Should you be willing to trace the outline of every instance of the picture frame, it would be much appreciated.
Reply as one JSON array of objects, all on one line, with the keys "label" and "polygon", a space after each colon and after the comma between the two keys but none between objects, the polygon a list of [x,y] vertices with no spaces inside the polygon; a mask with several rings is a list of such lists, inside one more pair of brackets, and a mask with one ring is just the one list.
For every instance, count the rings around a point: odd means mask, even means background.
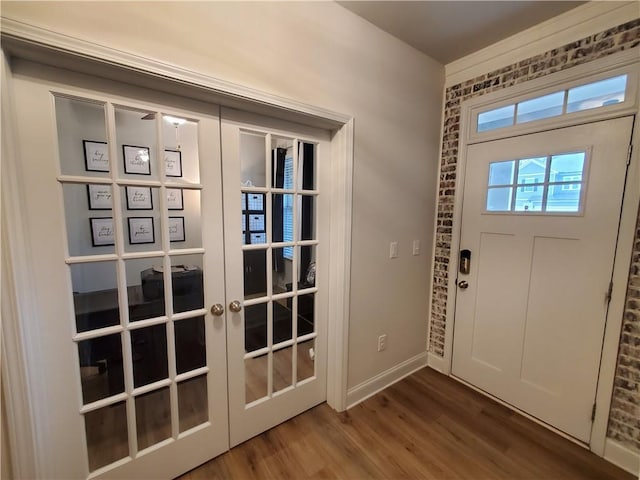
[{"label": "picture frame", "polygon": [[108,146],[107,142],[88,140],[83,140],[83,147],[85,166],[85,171],[110,172],[109,163]]},{"label": "picture frame", "polygon": [[185,242],[185,224],[184,217],[180,216],[175,217],[169,217],[168,221],[168,225],[169,237],[170,242]]},{"label": "picture frame", "polygon": [[114,245],[115,241],[113,221],[113,217],[95,217],[89,219],[90,223],[92,242],[93,247],[110,246]]},{"label": "picture frame", "polygon": [[153,210],[153,205],[152,191],[151,187],[133,186],[126,186],[127,210]]},{"label": "picture frame", "polygon": [[112,193],[110,185],[100,184],[86,184],[89,210],[112,210]]},{"label": "picture frame", "polygon": [[184,210],[183,190],[179,188],[166,188],[167,198],[167,206],[168,210]]},{"label": "picture frame", "polygon": [[151,175],[150,160],[150,151],[149,147],[130,145],[123,145],[124,168],[126,174],[147,175]]},{"label": "picture frame", "polygon": [[128,217],[129,237],[129,242],[131,245],[138,244],[146,244],[155,243],[154,222],[153,217]]},{"label": "picture frame", "polygon": [[164,149],[165,171],[165,176],[170,177],[182,177],[182,164],[181,151],[169,149]]}]

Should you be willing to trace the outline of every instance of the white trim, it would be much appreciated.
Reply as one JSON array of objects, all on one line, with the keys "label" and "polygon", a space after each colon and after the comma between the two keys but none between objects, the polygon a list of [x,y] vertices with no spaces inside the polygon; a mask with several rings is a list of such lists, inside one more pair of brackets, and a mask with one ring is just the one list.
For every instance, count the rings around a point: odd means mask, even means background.
[{"label": "white trim", "polygon": [[640,479],[640,453],[633,451],[624,445],[613,439],[607,438],[606,440],[604,452],[604,459],[634,475],[638,475]]},{"label": "white trim", "polygon": [[534,56],[632,20],[638,17],[638,4],[634,1],[624,3],[612,2],[592,1],[491,45],[460,59],[445,65],[445,86],[454,85]]},{"label": "white trim", "polygon": [[440,373],[448,376],[450,373],[450,363],[446,362],[444,358],[437,355],[431,352],[428,352],[427,359],[427,366]]},{"label": "white trim", "polygon": [[367,399],[421,369],[425,367],[427,363],[427,353],[423,352],[353,387],[348,390],[347,399],[347,408],[351,408],[361,402]]}]

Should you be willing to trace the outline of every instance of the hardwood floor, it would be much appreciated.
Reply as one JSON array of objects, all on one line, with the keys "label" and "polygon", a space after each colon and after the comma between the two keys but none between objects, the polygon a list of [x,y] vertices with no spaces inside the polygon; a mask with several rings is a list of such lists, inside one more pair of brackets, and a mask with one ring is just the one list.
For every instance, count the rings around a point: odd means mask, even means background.
[{"label": "hardwood floor", "polygon": [[182,480],[211,479],[325,478],[357,479],[376,478],[466,479],[633,479],[634,477],[591,453],[449,378],[425,368],[346,412],[336,413],[325,403],[244,443],[181,477]]}]

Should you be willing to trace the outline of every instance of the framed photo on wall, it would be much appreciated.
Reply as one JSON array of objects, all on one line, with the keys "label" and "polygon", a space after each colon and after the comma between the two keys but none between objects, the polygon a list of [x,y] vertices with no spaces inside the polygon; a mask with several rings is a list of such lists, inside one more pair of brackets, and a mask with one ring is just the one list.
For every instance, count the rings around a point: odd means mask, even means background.
[{"label": "framed photo on wall", "polygon": [[126,186],[127,208],[129,210],[153,210],[152,190],[151,187],[130,186]]},{"label": "framed photo on wall", "polygon": [[151,175],[150,162],[150,149],[147,147],[128,145],[123,145],[124,166],[126,174]]},{"label": "framed photo on wall", "polygon": [[181,151],[176,150],[165,149],[164,153],[165,157],[165,175],[168,177],[182,177],[182,168]]},{"label": "framed photo on wall", "polygon": [[154,221],[153,217],[128,217],[129,237],[129,244],[146,244],[155,242],[154,227]]},{"label": "framed photo on wall", "polygon": [[169,217],[168,223],[169,229],[169,234],[170,242],[185,242],[185,228],[184,217]]},{"label": "framed photo on wall", "polygon": [[109,165],[108,146],[106,142],[87,140],[83,140],[83,147],[86,171],[109,172]]},{"label": "framed photo on wall", "polygon": [[87,184],[87,190],[89,210],[112,210],[112,194],[110,185],[94,184]]},{"label": "framed photo on wall", "polygon": [[90,218],[91,233],[92,239],[92,244],[94,247],[114,245],[115,242],[114,237],[113,217],[100,217],[98,218]]},{"label": "framed photo on wall", "polygon": [[167,196],[167,206],[168,210],[184,210],[183,193],[182,189],[176,188],[166,188]]}]

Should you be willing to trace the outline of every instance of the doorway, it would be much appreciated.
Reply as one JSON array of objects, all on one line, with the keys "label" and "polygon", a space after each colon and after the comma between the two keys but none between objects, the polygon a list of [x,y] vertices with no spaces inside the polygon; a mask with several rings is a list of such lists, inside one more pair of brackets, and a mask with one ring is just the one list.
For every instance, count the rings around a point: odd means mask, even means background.
[{"label": "doorway", "polygon": [[467,261],[461,261],[457,281],[452,374],[582,442],[590,441],[604,330],[610,298],[612,275],[633,121],[633,117],[621,118],[477,144],[468,146],[465,178],[460,249]]}]

